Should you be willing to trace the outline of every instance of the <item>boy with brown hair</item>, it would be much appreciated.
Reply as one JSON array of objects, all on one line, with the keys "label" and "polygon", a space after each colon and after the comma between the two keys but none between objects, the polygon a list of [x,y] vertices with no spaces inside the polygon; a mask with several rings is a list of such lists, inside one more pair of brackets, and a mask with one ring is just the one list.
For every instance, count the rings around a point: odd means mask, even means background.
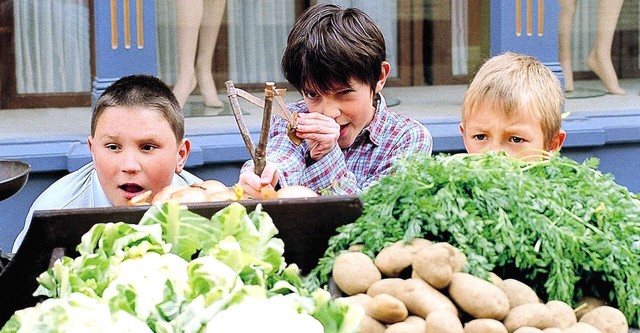
[{"label": "boy with brown hair", "polygon": [[277,117],[273,118],[267,150],[267,164],[261,176],[255,175],[251,160],[246,163],[240,175],[239,183],[248,195],[260,199],[262,186],[278,186],[303,185],[317,192],[323,191],[333,194],[356,194],[381,176],[390,172],[393,159],[421,151],[432,152],[432,138],[426,127],[414,120],[389,110],[381,93],[390,71],[390,64],[386,60],[385,42],[382,33],[370,17],[357,8],[343,8],[330,4],[319,4],[308,8],[296,22],[291,30],[281,63],[284,76],[303,96],[303,100],[289,105],[289,110],[298,113],[296,135],[304,141],[298,146],[291,142],[288,136],[287,122]]},{"label": "boy with brown hair", "polygon": [[63,177],[51,185],[35,200],[27,216],[24,227],[13,244],[13,252],[17,251],[29,227],[34,210],[120,206],[126,205],[131,198],[148,190],[156,193],[170,184],[186,185],[201,182],[201,180],[183,169],[191,149],[190,141],[184,137],[184,118],[182,110],[170,88],[158,78],[147,75],[132,75],[121,78],[108,87],[99,98],[93,110],[91,122],[91,133],[87,140],[93,161]]},{"label": "boy with brown hair", "polygon": [[487,151],[503,151],[511,156],[523,158],[560,149],[566,137],[566,132],[561,129],[563,99],[563,93],[558,79],[548,68],[535,58],[531,56],[508,52],[491,58],[482,65],[470,85],[463,99],[460,129],[467,153],[481,153]]}]

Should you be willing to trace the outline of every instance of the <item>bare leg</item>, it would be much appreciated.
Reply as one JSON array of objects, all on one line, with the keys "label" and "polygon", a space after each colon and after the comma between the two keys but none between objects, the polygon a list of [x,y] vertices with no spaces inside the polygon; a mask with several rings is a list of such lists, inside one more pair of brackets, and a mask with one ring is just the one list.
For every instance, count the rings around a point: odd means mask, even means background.
[{"label": "bare leg", "polygon": [[573,71],[572,60],[572,36],[573,26],[576,8],[576,0],[559,0],[560,10],[558,20],[559,61],[561,66],[565,84],[565,91],[573,91],[574,89]]},{"label": "bare leg", "polygon": [[178,77],[173,87],[173,91],[180,105],[184,106],[189,96],[196,86],[195,70],[194,66],[198,41],[198,34],[203,12],[203,0],[176,0],[176,20],[177,38],[178,60]]},{"label": "bare leg", "polygon": [[223,104],[218,97],[216,88],[212,72],[212,64],[215,47],[224,12],[225,4],[225,0],[205,0],[203,12],[203,19],[200,26],[198,50],[196,61],[196,77],[200,92],[204,96],[205,105],[211,107],[222,107]]},{"label": "bare leg", "polygon": [[603,82],[609,93],[624,96],[625,92],[619,85],[618,79],[611,59],[611,52],[614,35],[619,15],[624,0],[598,0],[598,14],[595,40],[594,45],[587,59],[587,65]]}]

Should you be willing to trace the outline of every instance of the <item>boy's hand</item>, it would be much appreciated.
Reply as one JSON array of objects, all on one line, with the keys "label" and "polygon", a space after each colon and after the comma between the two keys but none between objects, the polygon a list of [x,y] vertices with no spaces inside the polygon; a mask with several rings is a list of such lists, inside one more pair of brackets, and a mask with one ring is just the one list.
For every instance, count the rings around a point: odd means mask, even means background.
[{"label": "boy's hand", "polygon": [[340,133],[340,125],[332,118],[316,112],[312,112],[308,113],[298,113],[297,130],[296,134],[299,138],[307,140],[307,144],[310,149],[310,155],[312,159],[316,161],[321,159],[330,152],[337,143]]},{"label": "boy's hand", "polygon": [[261,176],[256,175],[253,167],[251,167],[244,172],[240,174],[238,183],[247,195],[253,198],[260,199],[262,198],[262,187],[267,186],[275,187],[278,181],[277,172],[277,167],[274,163],[267,162]]}]

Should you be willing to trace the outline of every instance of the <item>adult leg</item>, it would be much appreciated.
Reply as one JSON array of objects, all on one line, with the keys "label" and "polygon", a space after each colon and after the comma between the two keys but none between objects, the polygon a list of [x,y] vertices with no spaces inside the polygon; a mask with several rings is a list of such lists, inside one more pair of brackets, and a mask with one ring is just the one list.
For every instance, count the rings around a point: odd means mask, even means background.
[{"label": "adult leg", "polygon": [[596,24],[596,33],[594,45],[587,59],[587,65],[603,82],[609,93],[619,95],[625,94],[625,92],[619,85],[618,79],[611,58],[611,52],[614,35],[623,0],[598,0],[598,14]]},{"label": "adult leg", "polygon": [[200,28],[198,49],[196,61],[196,77],[200,92],[203,96],[206,106],[213,107],[222,107],[223,104],[218,97],[212,71],[212,64],[214,52],[225,8],[225,0],[205,0],[203,12],[203,17]]},{"label": "adult leg", "polygon": [[195,61],[198,42],[198,35],[203,13],[203,0],[176,0],[176,22],[178,61],[178,77],[173,87],[173,91],[180,105],[184,106],[189,96],[196,86],[195,67]]},{"label": "adult leg", "polygon": [[559,62],[562,68],[565,87],[565,91],[573,91],[574,87],[572,57],[573,52],[572,43],[572,36],[574,20],[576,8],[576,0],[559,0],[560,9],[558,21]]}]

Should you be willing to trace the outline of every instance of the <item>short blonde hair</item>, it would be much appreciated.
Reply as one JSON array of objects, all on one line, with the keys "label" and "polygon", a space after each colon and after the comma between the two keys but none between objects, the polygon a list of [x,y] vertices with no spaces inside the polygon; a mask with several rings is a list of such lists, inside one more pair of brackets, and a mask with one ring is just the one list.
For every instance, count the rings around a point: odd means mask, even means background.
[{"label": "short blonde hair", "polygon": [[544,141],[546,148],[550,145],[554,137],[561,130],[562,116],[562,110],[564,99],[562,89],[558,78],[544,65],[536,57],[508,52],[503,54],[492,57],[481,66],[471,83],[463,99],[461,120],[464,125],[465,118],[480,107],[486,107],[496,111],[501,111],[509,117],[526,108],[540,122],[544,136]]}]

